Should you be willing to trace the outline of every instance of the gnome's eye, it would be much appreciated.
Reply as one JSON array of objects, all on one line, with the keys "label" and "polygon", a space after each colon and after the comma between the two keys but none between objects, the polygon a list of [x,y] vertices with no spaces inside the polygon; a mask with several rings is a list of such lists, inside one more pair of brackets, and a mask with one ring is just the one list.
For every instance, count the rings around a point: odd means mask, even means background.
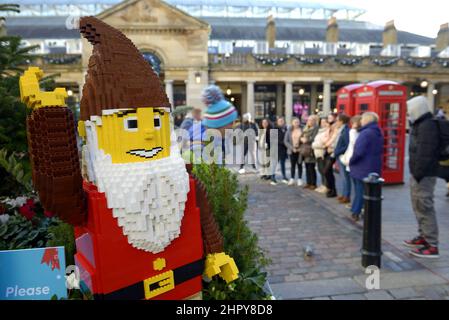
[{"label": "gnome's eye", "polygon": [[154,118],[154,128],[156,129],[160,129],[161,127],[161,122],[160,117],[159,115],[155,115]]},{"label": "gnome's eye", "polygon": [[138,127],[138,124],[137,117],[129,117],[124,120],[124,127],[126,131],[130,131],[133,132],[137,131]]}]

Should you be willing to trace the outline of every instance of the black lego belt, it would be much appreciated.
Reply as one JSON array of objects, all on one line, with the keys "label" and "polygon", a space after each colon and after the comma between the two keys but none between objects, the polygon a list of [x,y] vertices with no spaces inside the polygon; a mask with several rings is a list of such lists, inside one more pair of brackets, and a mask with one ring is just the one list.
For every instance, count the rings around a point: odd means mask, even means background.
[{"label": "black lego belt", "polygon": [[204,259],[199,260],[180,267],[172,271],[167,271],[149,279],[140,281],[139,282],[108,294],[94,294],[94,299],[105,300],[142,300],[147,298],[151,298],[171,290],[176,286],[182,283],[201,275],[204,270]]}]

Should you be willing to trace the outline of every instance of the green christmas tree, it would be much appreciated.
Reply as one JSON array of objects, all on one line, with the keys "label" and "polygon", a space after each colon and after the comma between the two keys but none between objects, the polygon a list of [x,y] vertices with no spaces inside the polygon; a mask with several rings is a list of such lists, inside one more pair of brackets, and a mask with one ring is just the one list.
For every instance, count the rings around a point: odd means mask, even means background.
[{"label": "green christmas tree", "polygon": [[[30,53],[36,47],[32,46],[23,47],[21,38],[16,36],[8,36],[4,17],[0,17],[0,148],[8,158],[14,157],[19,166],[14,168],[10,168],[2,165],[7,161],[0,161],[0,179],[3,183],[0,186],[0,196],[15,196],[26,191],[20,182],[16,178],[18,174],[20,177],[29,176],[30,167],[27,152],[26,121],[27,110],[25,105],[20,102],[20,96],[18,82],[21,73],[34,58]],[[2,4],[0,7],[0,12],[10,11],[19,12],[19,5],[9,4]],[[9,171],[9,169],[14,169],[14,173]]]}]

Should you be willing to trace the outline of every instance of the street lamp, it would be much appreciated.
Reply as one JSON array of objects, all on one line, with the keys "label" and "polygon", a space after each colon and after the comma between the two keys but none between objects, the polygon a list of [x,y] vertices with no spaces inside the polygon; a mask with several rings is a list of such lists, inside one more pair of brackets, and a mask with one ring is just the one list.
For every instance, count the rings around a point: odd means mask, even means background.
[{"label": "street lamp", "polygon": [[301,96],[305,94],[305,90],[302,88],[300,88],[298,93],[300,94],[298,95],[302,95]]},{"label": "street lamp", "polygon": [[229,97],[232,93],[232,91],[229,85],[228,86],[226,92],[226,93]]},{"label": "street lamp", "polygon": [[437,95],[438,94],[438,90],[436,89],[435,88],[432,92],[433,95]]},{"label": "street lamp", "polygon": [[73,96],[73,91],[72,90],[68,90],[67,93],[68,96]]},{"label": "street lamp", "polygon": [[319,95],[319,100],[323,100],[323,95]]},{"label": "street lamp", "polygon": [[427,88],[428,84],[428,81],[424,80],[423,80],[420,85],[422,88]]}]

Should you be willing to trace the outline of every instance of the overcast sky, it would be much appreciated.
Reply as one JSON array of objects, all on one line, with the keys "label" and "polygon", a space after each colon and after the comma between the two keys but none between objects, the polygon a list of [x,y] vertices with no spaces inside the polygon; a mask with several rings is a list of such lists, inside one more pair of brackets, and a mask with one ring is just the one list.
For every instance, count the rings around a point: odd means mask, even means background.
[{"label": "overcast sky", "polygon": [[428,36],[433,38],[437,35],[440,25],[449,21],[449,0],[318,0],[319,2],[338,3],[359,7],[368,10],[362,19],[378,24],[383,25],[388,21],[394,19],[398,29]]}]

